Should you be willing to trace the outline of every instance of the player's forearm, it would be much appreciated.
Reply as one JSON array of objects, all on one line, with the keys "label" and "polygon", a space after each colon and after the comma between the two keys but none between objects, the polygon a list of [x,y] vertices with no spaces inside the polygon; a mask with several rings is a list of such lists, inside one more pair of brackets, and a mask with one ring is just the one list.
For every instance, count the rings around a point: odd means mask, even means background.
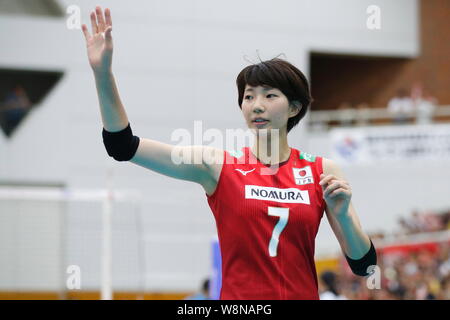
[{"label": "player's forearm", "polygon": [[357,217],[352,214],[348,214],[337,219],[338,224],[344,241],[343,248],[347,256],[352,259],[356,260],[362,258],[369,250],[371,245],[369,237],[364,233],[358,221],[357,222]]},{"label": "player's forearm", "polygon": [[103,73],[94,73],[102,120],[105,130],[112,132],[120,131],[127,127],[129,121],[122,103],[120,99],[117,87],[112,72],[107,72]]}]

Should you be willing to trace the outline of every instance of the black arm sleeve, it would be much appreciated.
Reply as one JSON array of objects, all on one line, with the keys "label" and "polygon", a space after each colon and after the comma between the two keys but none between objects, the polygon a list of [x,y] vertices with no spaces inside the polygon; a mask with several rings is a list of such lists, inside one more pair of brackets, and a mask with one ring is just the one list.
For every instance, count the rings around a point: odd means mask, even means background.
[{"label": "black arm sleeve", "polygon": [[356,260],[349,258],[346,254],[345,256],[348,263],[353,273],[359,276],[366,276],[370,274],[367,271],[368,267],[377,264],[377,256],[376,251],[372,242],[372,240],[370,240],[371,246],[369,250],[361,259]]},{"label": "black arm sleeve", "polygon": [[109,156],[113,157],[116,161],[128,161],[133,158],[138,148],[140,140],[138,136],[133,136],[130,123],[126,128],[118,132],[111,132],[107,131],[103,128],[102,134],[103,142]]}]

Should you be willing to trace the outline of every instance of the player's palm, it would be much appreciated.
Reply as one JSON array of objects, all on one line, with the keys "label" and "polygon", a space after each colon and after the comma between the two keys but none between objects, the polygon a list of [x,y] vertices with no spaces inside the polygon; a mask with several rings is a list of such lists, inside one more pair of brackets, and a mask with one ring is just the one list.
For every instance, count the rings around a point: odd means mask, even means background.
[{"label": "player's palm", "polygon": [[106,8],[104,17],[100,7],[96,7],[96,12],[91,12],[92,36],[88,31],[86,25],[82,24],[82,29],[85,36],[89,62],[94,72],[105,72],[110,70],[112,63],[113,43],[111,34],[112,28],[112,22],[110,10]]}]

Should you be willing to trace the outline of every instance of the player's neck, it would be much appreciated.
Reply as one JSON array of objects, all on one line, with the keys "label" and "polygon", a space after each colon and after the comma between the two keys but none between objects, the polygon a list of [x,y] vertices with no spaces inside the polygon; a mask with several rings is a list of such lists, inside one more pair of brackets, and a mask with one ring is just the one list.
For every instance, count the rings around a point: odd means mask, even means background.
[{"label": "player's neck", "polygon": [[[264,139],[260,141],[256,139],[255,143],[250,149],[253,155],[258,158],[258,160],[264,164],[271,165],[275,165],[279,163],[283,162],[289,159],[291,151],[286,139],[280,139],[280,141],[273,143],[271,143],[270,139]],[[265,142],[264,140],[269,140]]]}]

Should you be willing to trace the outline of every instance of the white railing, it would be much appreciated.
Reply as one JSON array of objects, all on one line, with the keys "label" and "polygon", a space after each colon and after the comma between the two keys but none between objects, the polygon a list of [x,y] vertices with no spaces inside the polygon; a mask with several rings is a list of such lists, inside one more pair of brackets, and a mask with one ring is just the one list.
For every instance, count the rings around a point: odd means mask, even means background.
[{"label": "white railing", "polygon": [[[418,245],[428,243],[446,243],[450,246],[450,230],[442,230],[444,231],[427,232],[423,232],[415,234],[391,235],[386,236],[382,239],[378,238],[371,238],[373,242],[374,246],[377,250],[389,247],[398,246]],[[329,250],[315,256],[316,261],[332,259],[342,259],[343,257],[341,250],[336,250],[332,249],[334,250]]]},{"label": "white railing", "polygon": [[[309,124],[312,129],[322,130],[326,130],[333,126],[371,126],[378,125],[393,124],[395,119],[395,115],[387,110],[387,108],[367,108],[365,109],[323,110],[310,112]],[[450,117],[450,105],[446,106],[440,106],[436,108],[431,116],[431,123],[444,122],[449,122],[450,119],[442,119],[440,118]],[[409,121],[415,122],[418,117],[414,111],[404,117]]]},{"label": "white railing", "polygon": [[428,232],[414,234],[396,235],[388,236],[382,239],[373,239],[374,245],[378,248],[382,248],[391,246],[408,245],[414,245],[433,242],[434,243],[441,243],[450,242],[450,230],[442,230],[444,231]]}]

